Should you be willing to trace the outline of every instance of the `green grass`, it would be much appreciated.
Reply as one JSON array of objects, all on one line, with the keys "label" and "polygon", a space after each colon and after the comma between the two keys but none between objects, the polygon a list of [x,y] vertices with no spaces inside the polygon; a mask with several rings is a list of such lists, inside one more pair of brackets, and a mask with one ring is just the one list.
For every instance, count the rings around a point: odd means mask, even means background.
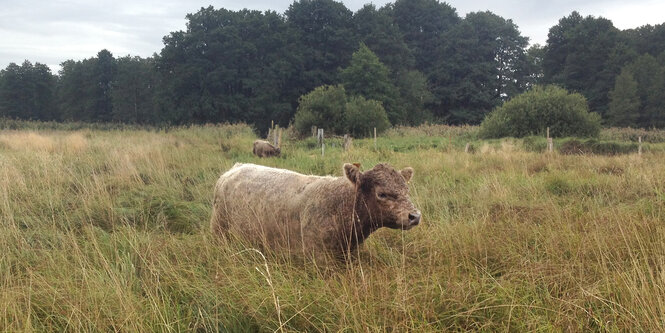
[{"label": "green grass", "polygon": [[[374,145],[373,139],[355,140],[351,152],[342,152],[340,139],[327,141],[325,158],[310,139],[295,141],[285,138],[281,158],[259,159],[251,155],[252,131],[243,125],[173,128],[167,132],[135,129],[0,131],[0,273],[0,331],[222,331],[226,332],[409,331],[664,331],[665,323],[665,176],[663,148],[657,142],[641,156],[560,155],[526,151],[527,141],[514,139],[485,141],[475,140],[474,128],[460,129],[434,126],[391,130]],[[380,162],[413,167],[412,200],[423,211],[423,224],[409,231],[379,230],[361,247],[358,259],[338,267],[316,265],[279,252],[257,252],[240,240],[222,242],[208,233],[213,186],[218,176],[237,162],[251,162],[309,173],[341,175],[342,162],[359,162],[367,169]],[[463,153],[467,141],[473,146],[473,154]]]}]

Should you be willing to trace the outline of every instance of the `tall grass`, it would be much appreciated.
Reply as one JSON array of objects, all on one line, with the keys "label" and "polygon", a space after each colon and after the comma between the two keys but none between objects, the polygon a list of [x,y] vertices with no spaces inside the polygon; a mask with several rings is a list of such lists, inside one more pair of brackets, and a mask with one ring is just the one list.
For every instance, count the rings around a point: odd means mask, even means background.
[{"label": "tall grass", "polygon": [[[251,144],[255,137],[250,128],[240,125],[179,128],[164,133],[144,130],[6,131],[0,132],[0,331],[310,331],[633,331],[663,331],[665,327],[665,185],[664,154],[651,152],[618,156],[566,155],[525,152],[519,140],[474,141],[475,154],[463,153],[468,137],[449,135],[414,136],[418,129],[401,129],[377,140],[356,140],[350,153],[329,141],[324,155],[307,141],[284,141],[282,158],[259,159],[251,155]],[[379,162],[389,162],[397,167],[412,166],[416,172],[412,182],[412,199],[423,212],[424,223],[409,231],[379,230],[360,248],[358,258],[341,266],[320,266],[275,251],[255,251],[241,240],[220,241],[208,233],[213,185],[218,176],[236,162],[254,162],[308,173],[341,175],[342,162],[359,162],[367,169]]]}]

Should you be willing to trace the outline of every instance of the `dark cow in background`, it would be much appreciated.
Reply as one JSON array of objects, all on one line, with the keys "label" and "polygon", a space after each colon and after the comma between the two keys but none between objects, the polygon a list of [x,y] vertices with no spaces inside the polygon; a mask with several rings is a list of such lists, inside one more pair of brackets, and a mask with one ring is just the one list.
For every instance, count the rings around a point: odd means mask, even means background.
[{"label": "dark cow in background", "polygon": [[253,144],[253,153],[260,157],[266,157],[279,156],[281,152],[280,148],[274,146],[267,141],[261,140],[256,140]]},{"label": "dark cow in background", "polygon": [[250,164],[238,163],[219,178],[215,187],[211,226],[212,233],[225,234],[230,231],[234,234],[240,235],[254,243],[271,247],[282,246],[309,253],[328,251],[342,255],[358,246],[373,232],[382,227],[407,230],[419,224],[421,215],[410,200],[407,182],[412,178],[413,169],[408,167],[399,171],[386,164],[379,164],[365,172],[361,172],[356,164],[344,164],[344,177],[303,175],[292,171]]}]

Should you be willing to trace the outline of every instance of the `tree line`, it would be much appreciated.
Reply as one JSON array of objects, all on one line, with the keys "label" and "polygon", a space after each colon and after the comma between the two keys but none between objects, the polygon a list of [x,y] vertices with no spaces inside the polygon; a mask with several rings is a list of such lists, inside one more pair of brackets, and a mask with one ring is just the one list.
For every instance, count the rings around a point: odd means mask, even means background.
[{"label": "tree line", "polygon": [[[19,119],[171,125],[216,122],[247,122],[264,131],[273,121],[285,127],[292,121],[302,97],[319,87],[340,85],[358,101],[350,110],[359,109],[359,98],[378,101],[383,107],[391,124],[418,124],[425,121],[455,124],[477,124],[495,107],[538,84],[555,84],[586,96],[591,111],[599,114],[607,125],[665,128],[665,24],[620,31],[608,19],[571,13],[550,29],[546,46],[530,45],[515,23],[488,11],[470,13],[462,18],[449,4],[435,0],[399,0],[379,8],[369,4],[354,13],[342,3],[331,0],[297,0],[285,12],[217,9],[209,6],[187,16],[187,29],[173,32],[163,38],[164,47],[151,57],[114,57],[107,49],[84,61],[66,60],[56,76],[46,65],[26,61],[20,65],[13,63],[0,72],[0,116]],[[360,59],[353,64],[352,56]]]}]

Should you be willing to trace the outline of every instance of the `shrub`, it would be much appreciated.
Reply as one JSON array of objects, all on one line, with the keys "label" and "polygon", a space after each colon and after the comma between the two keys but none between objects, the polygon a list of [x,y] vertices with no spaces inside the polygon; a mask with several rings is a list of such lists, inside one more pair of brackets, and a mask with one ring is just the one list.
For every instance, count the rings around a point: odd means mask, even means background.
[{"label": "shrub", "polygon": [[382,132],[389,128],[390,124],[386,112],[383,107],[378,101],[372,100],[368,100],[361,96],[352,97],[346,105],[346,113],[347,129],[350,134],[355,137],[359,137],[370,136],[373,132],[373,128],[377,128],[377,132]]},{"label": "shrub", "polygon": [[550,86],[537,86],[527,92],[517,96],[491,112],[481,124],[480,136],[484,138],[515,137],[522,137],[532,135],[542,135],[550,126],[550,134],[554,137],[572,136],[581,137],[596,137],[600,131],[600,116],[589,112],[586,100],[581,94],[569,92],[562,88],[550,85]]},{"label": "shrub", "polygon": [[376,128],[378,132],[382,132],[389,128],[390,124],[385,110],[380,102],[359,96],[348,98],[343,86],[321,86],[300,98],[300,103],[294,119],[294,127],[302,136],[309,135],[312,126],[323,128],[330,133],[341,135],[349,133],[356,137],[368,136]]},{"label": "shrub", "polygon": [[340,85],[332,86],[327,85],[318,87],[311,92],[300,97],[299,101],[299,105],[294,118],[294,125],[297,131],[302,134],[310,133],[312,125],[337,133],[344,132],[345,119],[344,118],[347,99],[344,87]]}]

